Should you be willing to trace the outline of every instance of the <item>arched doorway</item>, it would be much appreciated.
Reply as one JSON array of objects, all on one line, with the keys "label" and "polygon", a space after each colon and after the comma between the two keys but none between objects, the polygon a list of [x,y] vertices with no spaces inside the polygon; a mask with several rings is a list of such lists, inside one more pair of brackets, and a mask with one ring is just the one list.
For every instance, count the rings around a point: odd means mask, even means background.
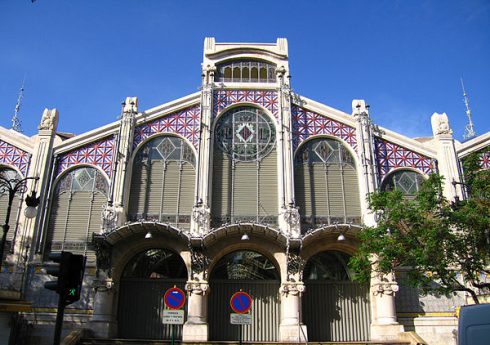
[{"label": "arched doorway", "polygon": [[277,341],[280,321],[279,314],[279,296],[280,278],[278,269],[266,256],[253,251],[241,250],[227,254],[215,265],[210,277],[209,309],[210,339],[228,341],[239,339],[239,326],[230,324],[230,316],[231,310],[229,302],[232,295],[241,290],[250,294],[253,300],[252,309],[252,325],[243,326],[243,341]]},{"label": "arched doorway", "polygon": [[352,275],[347,266],[349,255],[339,251],[327,251],[316,254],[309,259],[304,269],[304,279],[306,287],[303,299],[303,318],[308,330],[308,340],[313,341],[364,341],[369,339],[370,312],[369,299],[369,286],[352,281]]},{"label": "arched doorway", "polygon": [[[171,326],[162,324],[162,312],[165,308],[163,298],[165,291],[170,288],[176,286],[183,289],[187,278],[187,268],[179,255],[167,249],[156,248],[144,251],[134,256],[125,267],[120,282],[120,289],[118,315],[118,323],[119,337],[129,339],[171,339]],[[177,326],[175,334],[177,339],[181,339],[182,331],[182,326]]]}]

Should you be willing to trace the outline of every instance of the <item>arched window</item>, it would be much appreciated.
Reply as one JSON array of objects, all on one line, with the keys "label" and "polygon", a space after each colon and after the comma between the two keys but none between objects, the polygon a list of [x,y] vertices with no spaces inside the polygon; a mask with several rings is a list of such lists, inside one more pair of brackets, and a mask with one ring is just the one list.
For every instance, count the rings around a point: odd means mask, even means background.
[{"label": "arched window", "polygon": [[391,174],[386,177],[381,187],[382,191],[387,191],[398,190],[407,196],[412,196],[416,194],[419,190],[424,180],[424,178],[421,174],[411,170],[398,170]]},{"label": "arched window", "polygon": [[[5,256],[9,251],[9,249],[13,250],[12,242],[15,242],[17,235],[17,229],[19,212],[21,207],[23,194],[17,193],[14,197],[11,208],[9,221],[10,229],[7,234],[6,243],[4,251]],[[0,189],[0,217],[1,225],[6,220],[8,204],[9,194],[7,190]],[[0,176],[7,180],[11,180],[15,179],[19,180],[21,177],[14,169],[6,168],[0,168]]]},{"label": "arched window", "polygon": [[170,136],[161,136],[151,140],[139,150],[134,160],[131,181],[131,187],[129,199],[129,219],[135,221],[140,219],[164,222],[174,224],[182,224],[186,227],[189,223],[194,199],[195,185],[195,157],[191,147],[181,138]]},{"label": "arched window", "polygon": [[216,81],[219,82],[251,82],[272,83],[276,82],[276,65],[269,62],[254,60],[233,60],[222,63],[217,66]]},{"label": "arched window", "polygon": [[257,252],[245,250],[229,253],[220,260],[213,269],[210,279],[239,280],[278,280],[280,279],[278,271],[274,264],[265,256]]},{"label": "arched window", "polygon": [[351,223],[359,224],[361,220],[360,199],[356,170],[353,157],[339,140],[320,138],[308,141],[297,152],[295,158],[295,191],[296,199],[304,229],[324,224]]},{"label": "arched window", "polygon": [[181,257],[172,251],[164,249],[160,249],[149,249],[134,256],[125,267],[122,276],[123,279],[135,278],[140,279],[187,279],[187,269]]},{"label": "arched window", "polygon": [[338,251],[326,251],[318,254],[309,259],[305,266],[303,275],[305,281],[352,281],[352,272],[348,269],[348,264],[350,257],[348,254]]},{"label": "arched window", "polygon": [[259,109],[251,107],[238,107],[230,110],[220,118],[215,128],[214,147],[212,210],[214,225],[218,226],[225,223],[240,221],[252,222],[275,223],[278,211],[277,190],[277,173],[276,136],[275,127],[270,118]]},{"label": "arched window", "polygon": [[55,187],[50,208],[49,217],[48,248],[52,251],[59,251],[64,250],[87,255],[89,263],[95,261],[95,257],[94,252],[88,250],[88,245],[94,232],[99,233],[102,225],[102,211],[107,202],[107,198],[109,186],[107,180],[101,172],[95,168],[89,167],[81,167],[72,170],[64,175],[57,183]]}]

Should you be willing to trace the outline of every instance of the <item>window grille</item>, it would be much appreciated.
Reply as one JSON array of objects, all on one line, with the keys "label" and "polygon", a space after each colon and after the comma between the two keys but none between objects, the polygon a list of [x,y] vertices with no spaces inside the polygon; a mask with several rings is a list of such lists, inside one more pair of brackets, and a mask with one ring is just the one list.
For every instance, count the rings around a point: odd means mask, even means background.
[{"label": "window grille", "polygon": [[276,66],[273,64],[268,62],[251,60],[235,60],[218,65],[216,80],[218,82],[224,82],[259,83],[276,83]]}]

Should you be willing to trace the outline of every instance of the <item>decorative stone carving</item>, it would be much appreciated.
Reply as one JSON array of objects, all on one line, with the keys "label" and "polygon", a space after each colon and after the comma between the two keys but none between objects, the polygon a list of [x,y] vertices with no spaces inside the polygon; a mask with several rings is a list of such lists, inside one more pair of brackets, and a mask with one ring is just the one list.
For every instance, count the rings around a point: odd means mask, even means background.
[{"label": "decorative stone carving", "polygon": [[396,282],[394,273],[392,273],[385,275],[381,273],[374,273],[378,276],[373,280],[373,295],[382,295],[395,296],[399,289],[398,283]]},{"label": "decorative stone carving", "polygon": [[133,114],[138,112],[138,98],[136,97],[127,97],[125,103],[124,101],[123,113],[126,113]]},{"label": "decorative stone carving", "polygon": [[289,227],[290,231],[290,235],[295,238],[300,236],[300,216],[298,208],[292,204],[289,204],[287,207],[282,209],[281,214],[285,222]]},{"label": "decorative stone carving", "polygon": [[192,294],[201,295],[205,295],[209,287],[209,285],[207,281],[198,281],[192,280],[194,281],[188,281],[185,286],[185,290]]},{"label": "decorative stone carving", "polygon": [[193,207],[192,217],[196,224],[199,231],[197,232],[200,234],[205,234],[209,232],[210,226],[210,208],[205,205],[201,203],[199,203]]},{"label": "decorative stone carving", "polygon": [[206,273],[209,263],[209,258],[203,253],[203,249],[200,247],[192,247],[190,244],[189,247],[191,254],[191,262],[192,278],[197,281],[200,281],[199,277],[206,278]]},{"label": "decorative stone carving", "polygon": [[279,290],[280,293],[286,295],[290,294],[295,296],[300,295],[305,291],[305,286],[303,282],[288,282],[282,284]]},{"label": "decorative stone carving", "polygon": [[365,117],[369,117],[369,106],[367,105],[366,104],[365,100],[358,100],[354,99],[352,102],[352,112],[354,116],[359,116],[360,118]]},{"label": "decorative stone carving", "polygon": [[448,117],[446,113],[438,114],[439,113],[434,113],[431,117],[431,123],[434,136],[443,134],[452,135],[453,132],[450,127]]},{"label": "decorative stone carving", "polygon": [[117,222],[118,218],[117,213],[113,206],[104,205],[103,207],[102,216],[102,221],[103,231],[106,232],[110,232],[117,227]]},{"label": "decorative stone carving", "polygon": [[107,275],[110,279],[112,275],[112,267],[111,263],[112,253],[112,247],[106,240],[105,236],[93,233],[92,238],[92,245],[95,251],[96,255],[96,262],[97,268],[96,273],[96,277],[99,277],[100,270],[107,270]]},{"label": "decorative stone carving", "polygon": [[58,113],[56,109],[48,109],[46,108],[43,113],[41,121],[38,127],[39,130],[52,130],[52,131],[56,129],[58,122]]},{"label": "decorative stone carving", "polygon": [[298,253],[292,252],[288,252],[287,255],[287,282],[294,281],[293,277],[297,277],[300,281],[302,280],[303,270],[305,265],[305,261]]}]

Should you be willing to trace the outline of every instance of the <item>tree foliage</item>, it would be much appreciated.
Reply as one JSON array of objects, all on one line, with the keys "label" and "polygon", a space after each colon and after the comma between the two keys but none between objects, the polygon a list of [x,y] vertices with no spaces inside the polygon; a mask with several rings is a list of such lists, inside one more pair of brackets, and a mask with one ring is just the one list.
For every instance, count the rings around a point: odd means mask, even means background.
[{"label": "tree foliage", "polygon": [[[400,267],[407,273],[404,282],[420,289],[424,294],[429,292],[447,295],[457,291],[467,291],[478,304],[478,294],[490,291],[490,285],[484,278],[489,274],[490,254],[490,170],[480,170],[479,153],[468,157],[464,163],[465,175],[468,198],[450,202],[442,196],[442,177],[435,174],[430,175],[414,198],[408,198],[399,191],[373,193],[369,197],[370,208],[377,216],[377,226],[365,228],[359,235],[360,245],[358,252],[350,261],[350,265],[357,273],[357,279],[365,282],[369,280],[374,266],[379,273],[387,274]],[[375,254],[376,265],[371,265],[372,255]]]}]

